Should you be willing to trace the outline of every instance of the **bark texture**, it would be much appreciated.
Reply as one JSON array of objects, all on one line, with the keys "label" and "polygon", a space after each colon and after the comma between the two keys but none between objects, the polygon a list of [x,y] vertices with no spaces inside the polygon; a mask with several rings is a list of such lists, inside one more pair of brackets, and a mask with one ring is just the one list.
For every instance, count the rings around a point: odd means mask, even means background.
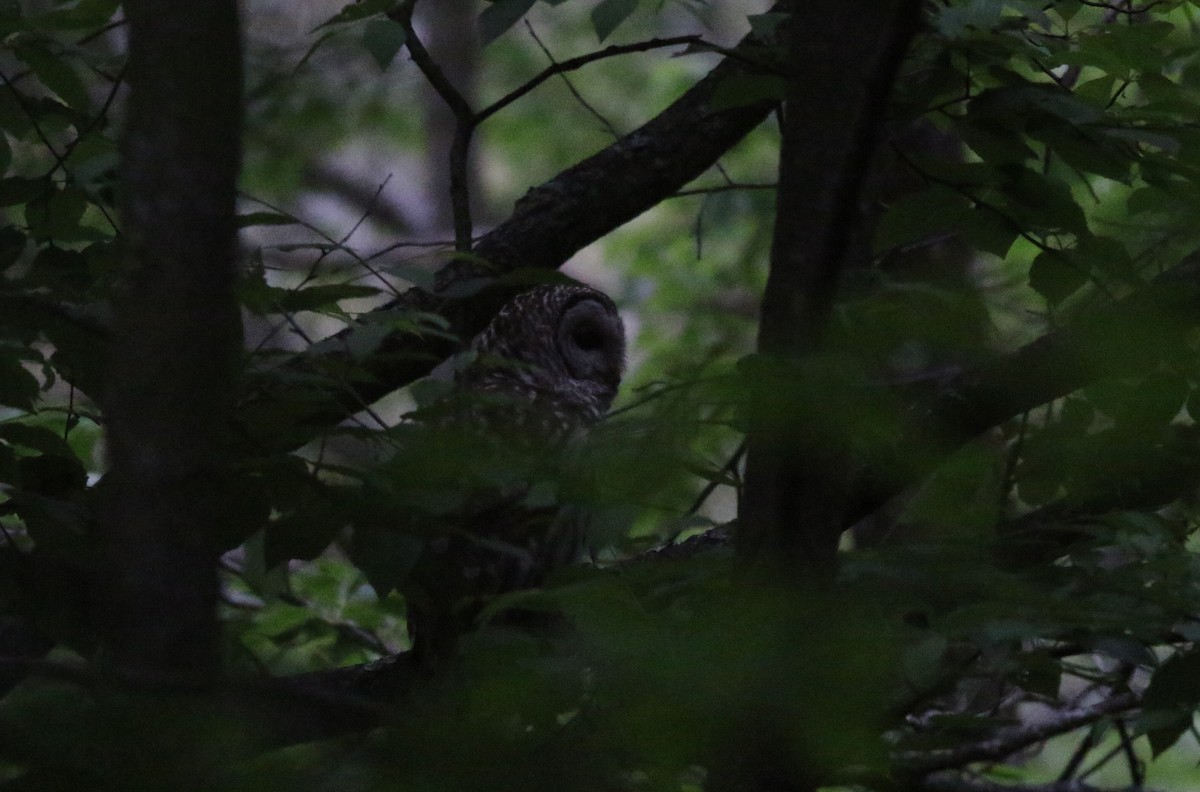
[{"label": "bark texture", "polygon": [[110,471],[106,477],[95,607],[105,660],[125,671],[203,676],[215,670],[216,596],[214,529],[222,522],[228,482],[227,437],[241,347],[240,319],[234,295],[235,185],[240,163],[242,73],[236,0],[177,5],[131,0],[124,5],[129,23],[129,110],[122,148],[122,229],[128,278],[117,304],[108,378],[103,392]]},{"label": "bark texture", "polygon": [[831,573],[844,517],[847,463],[833,445],[813,442],[821,428],[804,425],[804,411],[795,409],[801,366],[821,349],[859,209],[858,198],[885,116],[888,97],[900,63],[918,26],[920,0],[811,0],[793,3],[787,29],[789,88],[784,108],[777,209],[770,271],[763,299],[759,341],[762,364],[754,386],[757,390],[749,438],[743,520],[738,539],[741,556],[791,575],[798,569]]}]

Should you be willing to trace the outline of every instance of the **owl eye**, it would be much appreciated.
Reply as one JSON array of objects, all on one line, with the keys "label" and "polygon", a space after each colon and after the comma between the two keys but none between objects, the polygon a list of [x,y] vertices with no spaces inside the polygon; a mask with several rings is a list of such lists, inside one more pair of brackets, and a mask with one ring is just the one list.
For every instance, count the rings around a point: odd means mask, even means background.
[{"label": "owl eye", "polygon": [[578,349],[587,352],[601,350],[605,344],[605,332],[603,328],[592,323],[580,323],[573,328],[571,334],[571,340]]},{"label": "owl eye", "polygon": [[623,367],[624,344],[623,331],[618,317],[612,308],[594,299],[584,299],[569,306],[559,320],[556,350],[573,378],[605,384],[612,387],[614,391]]}]

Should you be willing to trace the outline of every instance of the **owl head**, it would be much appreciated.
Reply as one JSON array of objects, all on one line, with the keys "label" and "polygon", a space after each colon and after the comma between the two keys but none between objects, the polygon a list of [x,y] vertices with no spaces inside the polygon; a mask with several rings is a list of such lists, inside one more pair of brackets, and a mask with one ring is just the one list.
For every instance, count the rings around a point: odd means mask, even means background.
[{"label": "owl head", "polygon": [[624,370],[626,346],[624,328],[614,303],[604,294],[583,285],[554,285],[539,287],[523,293],[507,303],[472,344],[478,355],[475,361],[458,375],[461,384],[473,389],[500,393],[548,413],[567,426],[590,426],[606,412],[615,396]]}]

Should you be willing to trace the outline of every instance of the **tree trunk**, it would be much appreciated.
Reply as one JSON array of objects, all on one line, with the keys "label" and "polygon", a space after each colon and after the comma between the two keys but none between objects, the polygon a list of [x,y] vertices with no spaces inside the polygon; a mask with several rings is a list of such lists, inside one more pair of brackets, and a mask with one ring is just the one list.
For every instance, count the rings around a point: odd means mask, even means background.
[{"label": "tree trunk", "polygon": [[[851,467],[837,441],[802,402],[806,394],[820,394],[823,388],[805,386],[821,376],[820,354],[859,215],[859,194],[876,146],[895,74],[917,25],[920,0],[790,0],[785,31],[789,82],[784,104],[776,216],[769,275],[762,305],[757,360],[745,370],[751,389],[746,481],[737,540],[739,558],[765,583],[789,585],[833,578]],[[727,764],[714,769],[715,788],[723,792],[811,792],[821,785],[820,771],[792,737],[768,729],[770,712],[749,712],[746,719],[762,722],[757,729],[732,728]]]},{"label": "tree trunk", "polygon": [[95,607],[104,660],[121,671],[138,674],[205,677],[216,670],[216,594],[214,530],[224,518],[229,478],[227,447],[236,372],[241,350],[241,326],[233,292],[236,231],[235,201],[241,149],[242,75],[236,0],[175,4],[130,0],[124,4],[129,24],[129,107],[122,147],[121,213],[127,282],[115,306],[115,335],[104,394],[109,470],[102,487],[106,495],[99,540]]},{"label": "tree trunk", "polygon": [[787,29],[789,87],[784,106],[777,211],[768,283],[764,294],[759,336],[760,365],[750,370],[754,378],[744,504],[738,541],[741,558],[789,578],[804,573],[832,574],[848,485],[849,465],[834,441],[820,440],[822,428],[805,421],[806,409],[795,404],[808,389],[801,383],[814,375],[812,363],[822,346],[858,212],[858,197],[881,129],[893,80],[919,20],[920,0],[810,0],[792,3]]}]

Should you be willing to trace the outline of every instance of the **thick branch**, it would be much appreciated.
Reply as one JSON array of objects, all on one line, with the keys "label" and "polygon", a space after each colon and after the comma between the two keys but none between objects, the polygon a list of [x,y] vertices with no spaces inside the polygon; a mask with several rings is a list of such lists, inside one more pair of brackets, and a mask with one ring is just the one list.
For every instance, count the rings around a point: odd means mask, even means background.
[{"label": "thick branch", "polygon": [[859,483],[846,513],[847,527],[878,509],[886,501],[923,479],[948,455],[983,432],[1033,408],[1069,394],[1097,380],[1111,376],[1134,376],[1158,366],[1162,351],[1178,345],[1200,322],[1200,254],[1192,254],[1128,297],[1087,312],[1062,329],[1047,334],[1012,353],[996,357],[938,385],[936,394],[914,394],[913,425],[908,437],[896,445],[894,463],[880,465]]}]

